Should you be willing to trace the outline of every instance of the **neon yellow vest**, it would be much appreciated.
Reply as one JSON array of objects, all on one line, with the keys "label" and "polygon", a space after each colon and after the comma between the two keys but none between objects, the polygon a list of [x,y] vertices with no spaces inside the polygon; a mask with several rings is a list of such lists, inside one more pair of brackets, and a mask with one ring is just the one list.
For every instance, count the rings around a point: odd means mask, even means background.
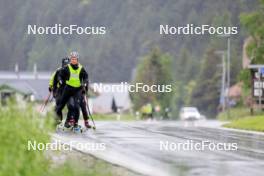
[{"label": "neon yellow vest", "polygon": [[[58,69],[54,72],[53,73],[51,76],[49,83],[49,87],[53,89],[55,87],[53,87],[55,76],[58,71],[60,68],[56,68]],[[58,89],[60,86],[60,85],[58,82],[56,86],[57,86]]]},{"label": "neon yellow vest", "polygon": [[56,72],[57,71],[53,72],[53,73],[50,79],[49,83],[49,87],[52,88],[53,88],[54,79]]},{"label": "neon yellow vest", "polygon": [[70,75],[69,80],[66,81],[67,86],[68,85],[76,88],[81,87],[80,73],[82,68],[81,64],[80,66],[79,64],[79,68],[75,70],[74,70],[70,64],[68,64],[69,72],[70,70]]}]

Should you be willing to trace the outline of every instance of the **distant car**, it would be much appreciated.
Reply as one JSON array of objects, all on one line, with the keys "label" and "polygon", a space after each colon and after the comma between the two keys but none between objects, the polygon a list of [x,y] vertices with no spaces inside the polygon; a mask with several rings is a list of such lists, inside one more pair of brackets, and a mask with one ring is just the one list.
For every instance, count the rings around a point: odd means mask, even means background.
[{"label": "distant car", "polygon": [[181,107],[180,114],[180,119],[183,120],[198,120],[202,119],[202,115],[201,115],[196,107],[183,107],[182,109]]}]

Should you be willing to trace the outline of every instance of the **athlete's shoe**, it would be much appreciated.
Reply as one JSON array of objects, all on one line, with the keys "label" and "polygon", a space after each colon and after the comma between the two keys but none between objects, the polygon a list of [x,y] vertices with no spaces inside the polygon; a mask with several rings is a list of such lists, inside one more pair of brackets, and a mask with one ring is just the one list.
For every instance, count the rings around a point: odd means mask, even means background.
[{"label": "athlete's shoe", "polygon": [[91,127],[93,126],[89,125],[89,121],[87,120],[84,121],[84,126],[87,128],[93,128]]},{"label": "athlete's shoe", "polygon": [[69,122],[65,122],[64,127],[67,128],[71,128],[72,126]]},{"label": "athlete's shoe", "polygon": [[69,124],[72,126],[74,126],[76,122],[75,121],[73,117],[69,120]]}]

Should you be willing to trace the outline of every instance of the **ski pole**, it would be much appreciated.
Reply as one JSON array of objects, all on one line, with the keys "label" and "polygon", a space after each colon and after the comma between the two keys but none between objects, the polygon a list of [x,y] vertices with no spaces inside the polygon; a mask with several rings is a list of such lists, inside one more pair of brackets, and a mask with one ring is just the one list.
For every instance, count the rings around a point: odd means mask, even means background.
[{"label": "ski pole", "polygon": [[43,111],[45,108],[50,98],[51,94],[51,93],[50,91],[47,97],[44,101],[40,108],[39,112],[43,112]]},{"label": "ski pole", "polygon": [[51,91],[44,102],[44,104],[42,106],[41,112],[43,112],[46,106],[47,105],[51,95]]},{"label": "ski pole", "polygon": [[93,123],[93,127],[92,127],[95,131],[96,128],[94,120],[89,108],[88,101],[86,95],[84,95],[86,105],[88,112],[88,113],[91,118]]}]

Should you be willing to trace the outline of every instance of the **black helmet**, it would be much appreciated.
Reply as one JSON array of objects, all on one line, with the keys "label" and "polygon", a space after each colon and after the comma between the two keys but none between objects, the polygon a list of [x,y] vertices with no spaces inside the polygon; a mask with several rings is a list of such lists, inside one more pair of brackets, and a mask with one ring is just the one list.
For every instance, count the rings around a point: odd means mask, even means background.
[{"label": "black helmet", "polygon": [[63,67],[70,63],[70,59],[67,57],[66,57],[62,59],[62,67]]}]

